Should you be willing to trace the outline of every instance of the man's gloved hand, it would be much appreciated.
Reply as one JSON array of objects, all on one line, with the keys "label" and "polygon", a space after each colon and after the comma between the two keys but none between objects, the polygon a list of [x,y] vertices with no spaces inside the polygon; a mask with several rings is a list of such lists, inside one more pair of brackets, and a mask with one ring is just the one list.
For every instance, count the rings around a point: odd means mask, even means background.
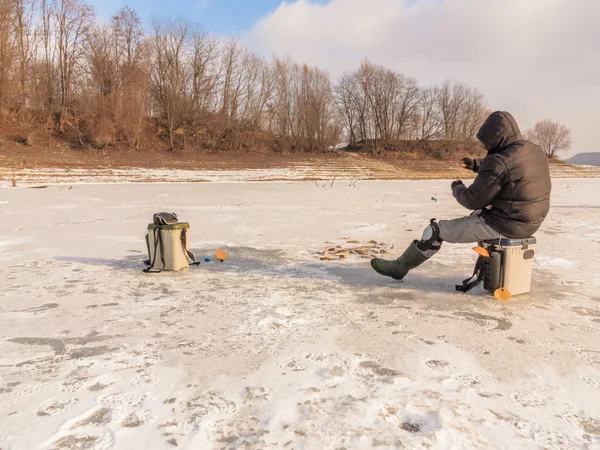
[{"label": "man's gloved hand", "polygon": [[480,161],[481,160],[468,157],[464,157],[460,162],[461,166],[466,169],[471,170],[477,173],[479,170],[480,165]]},{"label": "man's gloved hand", "polygon": [[453,192],[455,188],[455,187],[459,185],[464,185],[463,181],[459,179],[456,180],[451,183],[451,188]]},{"label": "man's gloved hand", "polygon": [[472,159],[468,157],[464,157],[466,158],[461,159],[461,166],[469,170],[474,170],[475,166],[475,161]]}]

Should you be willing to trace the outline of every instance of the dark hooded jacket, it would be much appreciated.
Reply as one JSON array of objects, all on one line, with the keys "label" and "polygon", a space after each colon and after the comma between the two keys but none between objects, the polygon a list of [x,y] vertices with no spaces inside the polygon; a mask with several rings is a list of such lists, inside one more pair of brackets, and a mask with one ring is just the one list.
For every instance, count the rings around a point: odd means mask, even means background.
[{"label": "dark hooded jacket", "polygon": [[489,152],[485,158],[475,163],[476,179],[468,188],[462,183],[453,188],[453,194],[460,204],[471,210],[480,210],[485,223],[504,236],[516,239],[530,237],[538,230],[548,214],[550,207],[551,181],[548,160],[540,147],[524,139],[514,118],[509,113],[497,111],[491,114],[477,133],[477,137],[484,145]]}]

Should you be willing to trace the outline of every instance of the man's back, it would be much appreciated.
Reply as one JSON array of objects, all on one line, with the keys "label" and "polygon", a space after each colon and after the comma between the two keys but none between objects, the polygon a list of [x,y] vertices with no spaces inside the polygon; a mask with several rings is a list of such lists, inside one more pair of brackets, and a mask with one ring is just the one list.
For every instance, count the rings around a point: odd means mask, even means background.
[{"label": "man's back", "polygon": [[482,216],[488,225],[504,236],[512,238],[523,238],[531,236],[538,230],[548,214],[550,207],[551,181],[548,161],[541,148],[523,138],[515,120],[509,113],[497,111],[491,114],[478,132],[477,137],[487,148],[488,154],[479,165],[477,178],[469,188],[459,186],[454,192],[455,197],[464,206],[470,209],[483,209]]},{"label": "man's back", "polygon": [[550,207],[551,181],[547,157],[538,146],[528,141],[520,140],[499,152],[488,156],[487,158],[494,159],[496,164],[501,164],[506,167],[507,175],[505,182],[500,192],[491,203],[492,209],[482,211],[482,215],[488,224],[504,235],[513,238],[523,238],[531,236],[538,230],[548,214]]}]

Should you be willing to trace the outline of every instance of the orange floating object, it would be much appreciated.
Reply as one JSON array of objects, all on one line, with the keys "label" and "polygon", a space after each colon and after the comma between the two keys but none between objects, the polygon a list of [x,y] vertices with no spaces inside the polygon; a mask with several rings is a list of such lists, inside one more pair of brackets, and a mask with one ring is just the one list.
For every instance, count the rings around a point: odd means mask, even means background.
[{"label": "orange floating object", "polygon": [[225,251],[221,250],[220,250],[216,252],[216,257],[222,262],[226,260],[227,258],[227,254]]},{"label": "orange floating object", "polygon": [[474,247],[473,250],[480,255],[484,257],[490,257],[490,255],[488,251],[482,247],[478,246],[479,247]]},{"label": "orange floating object", "polygon": [[509,290],[508,290],[504,288],[498,288],[494,293],[495,298],[500,301],[509,301],[512,296],[512,295]]}]

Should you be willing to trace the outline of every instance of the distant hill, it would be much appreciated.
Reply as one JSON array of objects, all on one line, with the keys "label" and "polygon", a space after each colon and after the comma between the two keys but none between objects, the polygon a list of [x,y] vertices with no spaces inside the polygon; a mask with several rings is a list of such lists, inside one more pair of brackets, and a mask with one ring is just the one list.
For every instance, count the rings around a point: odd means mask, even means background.
[{"label": "distant hill", "polygon": [[592,153],[584,153],[578,154],[569,159],[565,160],[568,164],[577,165],[600,166],[600,152],[594,152]]}]

